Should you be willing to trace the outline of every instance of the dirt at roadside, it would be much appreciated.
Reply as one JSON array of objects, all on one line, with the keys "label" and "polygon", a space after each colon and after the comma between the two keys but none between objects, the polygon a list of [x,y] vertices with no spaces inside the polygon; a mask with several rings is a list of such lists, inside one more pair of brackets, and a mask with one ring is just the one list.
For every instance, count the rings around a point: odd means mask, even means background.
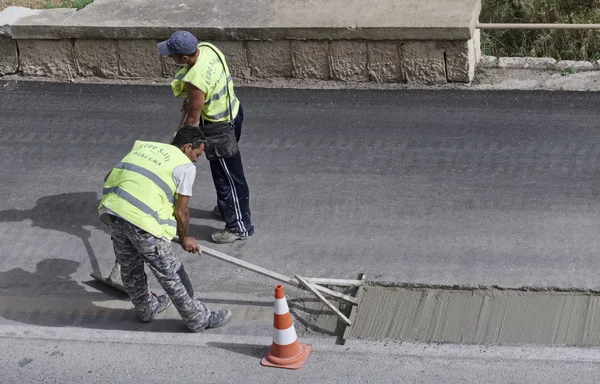
[{"label": "dirt at roadside", "polygon": [[[377,90],[425,89],[430,90],[446,90],[450,89],[479,90],[531,90],[554,91],[600,91],[600,71],[586,71],[565,75],[559,71],[527,69],[519,69],[477,68],[475,78],[471,84],[463,84],[455,83],[436,85],[426,85],[391,83],[361,82],[324,81],[316,80],[286,79],[234,79],[236,86],[266,88],[315,89]],[[108,79],[89,77],[78,77],[69,80],[65,79],[41,77],[26,77],[16,74],[12,75],[0,76],[0,80],[7,82],[14,81],[36,81],[104,84],[168,86],[171,80],[166,78],[131,80],[125,79]]]}]

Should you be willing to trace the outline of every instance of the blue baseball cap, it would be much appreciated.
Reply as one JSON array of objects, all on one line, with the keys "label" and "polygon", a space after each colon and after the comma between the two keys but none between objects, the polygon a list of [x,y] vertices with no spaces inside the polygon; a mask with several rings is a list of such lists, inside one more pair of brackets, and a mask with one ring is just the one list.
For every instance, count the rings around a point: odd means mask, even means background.
[{"label": "blue baseball cap", "polygon": [[190,55],[196,52],[198,43],[198,39],[193,35],[189,32],[185,31],[176,31],[168,40],[161,42],[157,44],[157,48],[160,55],[166,56],[175,54],[184,55]]}]

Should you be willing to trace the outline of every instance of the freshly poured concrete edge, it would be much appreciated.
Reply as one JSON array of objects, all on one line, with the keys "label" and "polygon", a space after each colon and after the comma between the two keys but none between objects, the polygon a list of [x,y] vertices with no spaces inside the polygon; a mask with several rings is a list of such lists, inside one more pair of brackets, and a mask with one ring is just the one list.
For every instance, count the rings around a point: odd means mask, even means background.
[{"label": "freshly poured concrete edge", "polygon": [[452,289],[387,287],[368,285],[365,289],[351,333],[351,338],[379,338],[475,344],[524,344],[596,346],[600,345],[600,295],[588,292],[503,290],[483,288],[479,289]]}]

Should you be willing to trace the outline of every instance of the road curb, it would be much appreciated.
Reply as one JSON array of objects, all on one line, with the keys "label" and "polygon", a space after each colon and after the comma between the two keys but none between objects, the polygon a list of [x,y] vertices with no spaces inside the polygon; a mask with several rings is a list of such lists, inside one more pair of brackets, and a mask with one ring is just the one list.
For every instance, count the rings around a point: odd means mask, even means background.
[{"label": "road curb", "polygon": [[600,70],[600,60],[595,62],[585,61],[562,60],[558,61],[552,58],[524,57],[506,57],[482,56],[477,66],[483,68],[508,69],[532,69],[543,70],[566,71],[578,72],[581,71],[589,71]]}]

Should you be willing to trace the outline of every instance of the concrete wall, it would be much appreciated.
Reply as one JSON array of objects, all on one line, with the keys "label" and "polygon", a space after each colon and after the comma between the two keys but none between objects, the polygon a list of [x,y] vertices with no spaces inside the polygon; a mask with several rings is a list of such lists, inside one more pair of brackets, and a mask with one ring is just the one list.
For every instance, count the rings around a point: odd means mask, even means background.
[{"label": "concrete wall", "polygon": [[0,75],[10,74],[18,71],[18,56],[17,43],[9,37],[5,36],[0,36]]},{"label": "concrete wall", "polygon": [[[212,41],[224,52],[233,75],[239,78],[287,78],[389,83],[394,82],[404,82],[414,84],[443,84],[449,82],[468,83],[473,77],[476,60],[474,41],[327,41],[317,40],[311,41],[279,40],[275,41]],[[20,72],[25,76],[43,76],[67,78],[84,77],[135,79],[150,79],[171,76],[176,69],[169,58],[161,58],[156,51],[156,40],[129,40],[69,39],[53,40],[31,39],[14,40],[0,36],[0,75]]]},{"label": "concrete wall", "polygon": [[[342,20],[333,20],[340,25],[326,28],[311,27],[301,24],[306,7],[298,7],[296,19],[290,16],[280,23],[288,26],[272,25],[257,29],[250,22],[235,19],[231,22],[237,27],[230,29],[220,28],[218,33],[211,27],[183,26],[171,29],[164,27],[173,21],[166,21],[159,26],[147,27],[151,15],[136,21],[140,11],[129,17],[124,13],[121,21],[105,17],[108,11],[118,14],[119,3],[114,0],[98,0],[78,13],[71,9],[48,10],[13,22],[11,34],[0,38],[0,75],[19,73],[25,76],[44,76],[61,78],[92,77],[116,79],[153,79],[170,77],[177,68],[168,58],[161,58],[156,51],[156,42],[169,37],[171,30],[184,29],[192,31],[202,40],[209,41],[222,48],[234,77],[267,79],[284,78],[364,82],[426,84],[442,84],[450,82],[468,83],[472,80],[479,50],[479,39],[473,23],[479,11],[479,0],[443,0],[464,6],[464,12],[454,6],[451,21],[440,19],[441,11],[434,21],[408,17],[401,23],[395,20],[396,25],[375,26],[377,21],[384,22],[385,9],[365,14],[365,28],[348,29]],[[399,7],[403,4],[416,13],[433,12],[435,8],[415,0],[386,0],[386,7]],[[367,12],[363,2],[350,2],[362,12]],[[266,20],[255,20],[256,25],[263,23],[274,23]],[[253,0],[260,6],[264,5],[261,0]],[[322,5],[333,6],[331,2],[326,2]],[[194,0],[205,3],[210,0]]]}]

